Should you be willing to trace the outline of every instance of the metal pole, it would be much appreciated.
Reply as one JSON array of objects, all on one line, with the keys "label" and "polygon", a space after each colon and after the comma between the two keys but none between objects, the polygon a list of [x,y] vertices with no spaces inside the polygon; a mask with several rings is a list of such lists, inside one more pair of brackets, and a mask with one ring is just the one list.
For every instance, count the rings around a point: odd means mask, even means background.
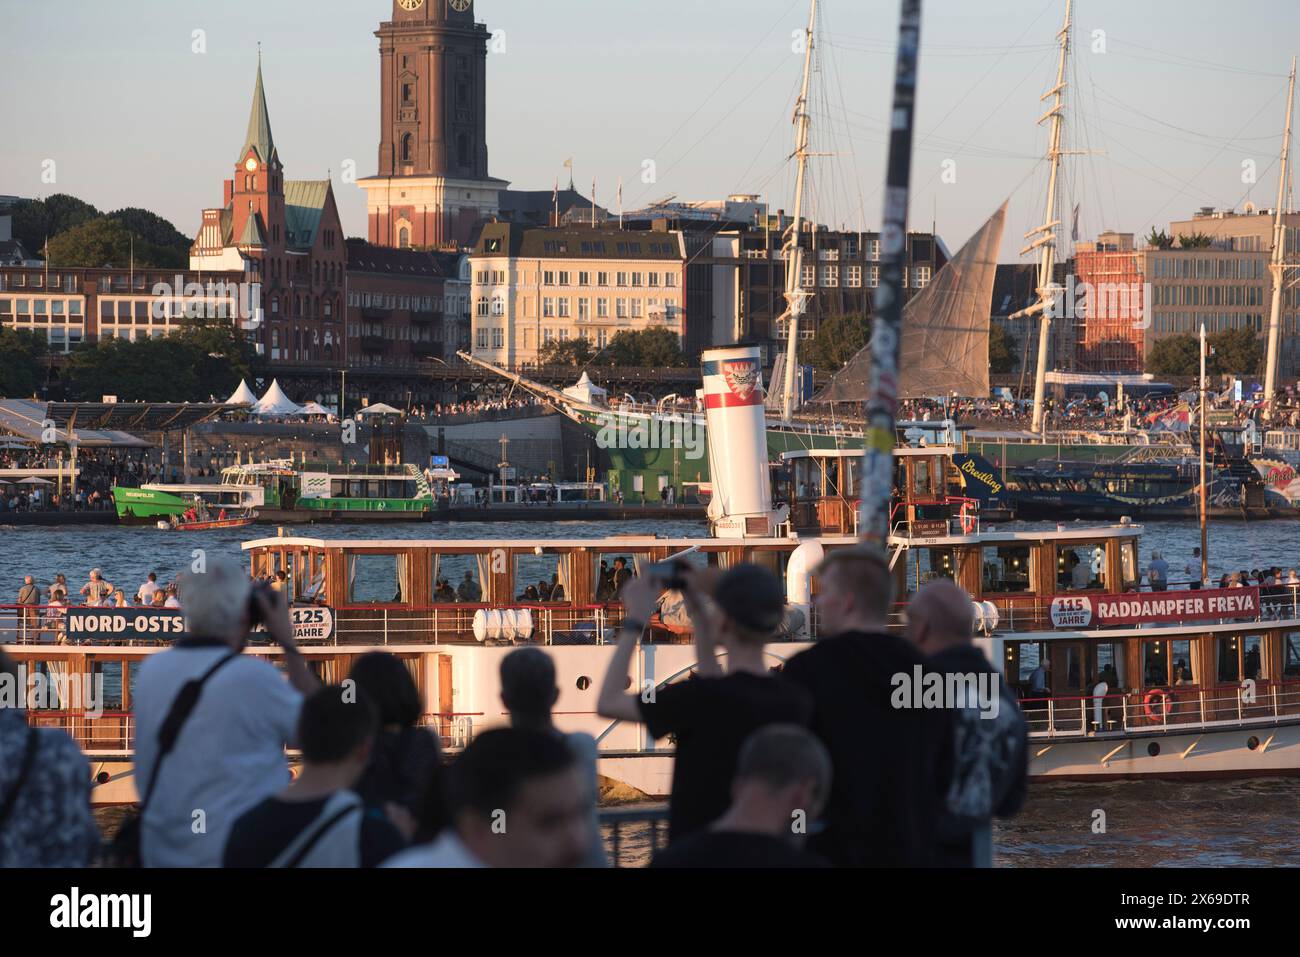
[{"label": "metal pole", "polygon": [[859,532],[862,545],[886,561],[893,479],[893,455],[898,397],[898,368],[906,236],[920,24],[920,0],[901,0],[901,6],[885,196],[881,230],[882,252],[881,281],[875,295],[873,328],[871,338],[872,358],[867,409],[867,423]]},{"label": "metal pole", "polygon": [[1265,415],[1271,417],[1275,390],[1279,340],[1280,336],[1280,315],[1285,264],[1285,226],[1283,222],[1283,207],[1287,180],[1293,99],[1296,73],[1296,61],[1293,56],[1289,80],[1285,129],[1282,149],[1277,201],[1274,218],[1272,255],[1270,265],[1272,284],[1272,294],[1268,334],[1264,392],[1263,397]]},{"label": "metal pole", "polygon": [[1199,422],[1200,517],[1201,546],[1201,583],[1203,588],[1208,585],[1208,545],[1206,463],[1205,447],[1206,437],[1206,355],[1207,349],[1206,328],[1203,322],[1200,328],[1200,399]]}]

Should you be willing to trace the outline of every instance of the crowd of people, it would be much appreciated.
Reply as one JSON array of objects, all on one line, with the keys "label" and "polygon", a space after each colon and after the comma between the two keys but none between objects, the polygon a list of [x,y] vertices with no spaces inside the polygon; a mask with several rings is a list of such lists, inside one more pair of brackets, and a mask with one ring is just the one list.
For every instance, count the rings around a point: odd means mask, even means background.
[{"label": "crowd of people", "polygon": [[[35,477],[0,485],[0,514],[9,512],[109,510],[113,509],[112,490],[115,486],[134,487],[161,479],[161,470],[149,464],[143,453],[113,449],[83,449],[78,451],[76,466],[78,472],[75,492],[60,490],[54,480]],[[0,450],[0,469],[11,470],[35,469],[46,470],[69,469],[71,465],[66,449],[47,446]]]},{"label": "crowd of people", "polygon": [[[88,762],[66,733],[29,727],[21,710],[0,708],[0,795],[17,794],[0,829],[0,866],[84,866],[94,861],[151,867],[590,867],[608,864],[597,819],[596,743],[590,735],[557,731],[551,715],[559,696],[554,660],[539,646],[516,648],[500,660],[500,692],[509,722],[481,732],[450,762],[423,718],[422,698],[404,662],[382,651],[358,656],[342,683],[323,686],[296,646],[285,594],[254,582],[232,560],[216,559],[178,583],[186,636],[145,661],[133,688],[139,813],[104,847],[90,814]],[[988,866],[991,862],[991,820],[1015,813],[1024,798],[1027,764],[1024,721],[993,667],[974,646],[970,598],[949,580],[925,585],[911,602],[906,636],[885,631],[894,590],[888,568],[874,557],[840,551],[821,566],[817,604],[824,637],[773,672],[763,648],[779,634],[785,610],[781,581],[761,566],[742,564],[723,572],[679,566],[671,579],[657,566],[616,582],[625,613],[597,707],[608,718],[643,723],[654,737],[676,740],[668,844],[651,861],[657,867]],[[670,590],[681,593],[694,626],[698,673],[690,679],[643,689],[630,686],[630,661],[658,601]],[[983,674],[1006,700],[992,721],[966,699],[924,709],[899,703],[896,684],[915,669]],[[243,651],[257,622],[283,651],[278,666]],[[101,601],[109,585],[93,575],[85,593]],[[285,747],[299,750],[302,766],[291,777]],[[0,658],[0,680],[15,680],[14,662]],[[41,761],[28,765],[20,758],[29,747],[41,750]],[[204,828],[194,828],[194,808],[204,811]]]},{"label": "crowd of people", "polygon": [[47,585],[38,584],[33,576],[27,574],[18,590],[15,608],[14,640],[18,643],[63,643],[66,639],[65,621],[69,607],[175,609],[179,607],[178,586],[175,582],[165,584],[159,583],[157,573],[151,571],[139,586],[120,587],[107,580],[99,567],[90,571],[86,583],[73,592],[64,574],[57,573]]}]

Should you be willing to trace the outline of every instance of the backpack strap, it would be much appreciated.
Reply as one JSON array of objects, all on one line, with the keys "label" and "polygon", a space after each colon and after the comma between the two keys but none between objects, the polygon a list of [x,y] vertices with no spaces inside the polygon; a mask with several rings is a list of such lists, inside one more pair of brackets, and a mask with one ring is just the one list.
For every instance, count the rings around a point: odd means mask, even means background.
[{"label": "backpack strap", "polygon": [[[344,819],[353,813],[363,811],[363,803],[356,795],[349,792],[337,792],[327,803],[317,821],[324,819],[314,830],[309,829],[299,834],[286,850],[282,852],[270,866],[288,868],[297,868],[322,839]],[[340,803],[345,803],[343,807],[331,815],[326,816],[331,805],[336,806]]]},{"label": "backpack strap", "polygon": [[38,744],[38,733],[35,727],[29,726],[26,738],[23,759],[16,779],[9,793],[0,807],[0,831],[2,831],[16,804],[19,794],[25,785],[33,766]]},{"label": "backpack strap", "polygon": [[228,662],[240,656],[239,652],[231,652],[220,659],[200,677],[186,682],[178,694],[159,731],[159,751],[140,804],[140,810],[142,815],[150,800],[157,784],[162,761],[174,748],[184,724],[197,705],[203,687],[214,674]]}]

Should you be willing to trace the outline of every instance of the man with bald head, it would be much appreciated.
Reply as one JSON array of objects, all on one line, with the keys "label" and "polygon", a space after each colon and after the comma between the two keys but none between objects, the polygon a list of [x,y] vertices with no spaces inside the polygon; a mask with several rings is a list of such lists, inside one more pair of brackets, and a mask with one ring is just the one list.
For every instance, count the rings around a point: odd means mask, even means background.
[{"label": "man with bald head", "polygon": [[943,774],[950,762],[952,723],[943,709],[902,709],[893,704],[894,679],[924,666],[924,656],[901,635],[886,629],[895,596],[890,569],[875,555],[848,548],[832,552],[815,572],[818,641],[785,664],[782,677],[809,690],[814,703],[810,728],[830,753],[834,770],[823,830],[809,841],[809,848],[839,866],[929,866],[935,863],[937,826],[948,784]]},{"label": "man with bald head", "polygon": [[971,597],[951,580],[939,579],[922,587],[907,609],[907,639],[929,658],[928,669],[944,675],[944,688],[953,690],[953,700],[944,700],[953,720],[952,766],[948,775],[949,784],[939,824],[939,864],[953,867],[992,867],[992,817],[1008,817],[1018,812],[1025,799],[1027,775],[1027,729],[1014,697],[986,655],[973,644],[974,608]]}]

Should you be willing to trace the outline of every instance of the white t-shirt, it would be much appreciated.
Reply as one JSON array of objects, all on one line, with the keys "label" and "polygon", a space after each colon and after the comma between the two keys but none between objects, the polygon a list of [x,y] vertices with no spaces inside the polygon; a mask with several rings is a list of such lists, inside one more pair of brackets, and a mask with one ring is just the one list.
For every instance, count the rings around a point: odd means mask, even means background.
[{"label": "white t-shirt", "polygon": [[379,866],[386,868],[429,868],[438,869],[461,868],[482,868],[486,866],[474,856],[459,839],[453,830],[447,829],[433,842],[415,846],[393,856]]},{"label": "white t-shirt", "polygon": [[[302,699],[273,665],[251,656],[242,656],[223,665],[206,684],[171,753],[165,759],[143,821],[141,843],[143,863],[149,867],[219,867],[230,827],[244,811],[286,787],[290,779],[284,749],[294,735]],[[231,650],[225,646],[179,647],[151,656],[142,667],[135,691],[136,742],[135,777],[142,800],[157,754],[159,729],[186,681],[200,677]]]},{"label": "white t-shirt", "polygon": [[164,603],[164,607],[172,609],[175,609],[180,607],[179,601],[175,595],[169,595]]},{"label": "white t-shirt", "polygon": [[148,604],[152,603],[153,595],[162,588],[155,582],[146,580],[146,582],[140,586],[139,593],[142,603]]}]

